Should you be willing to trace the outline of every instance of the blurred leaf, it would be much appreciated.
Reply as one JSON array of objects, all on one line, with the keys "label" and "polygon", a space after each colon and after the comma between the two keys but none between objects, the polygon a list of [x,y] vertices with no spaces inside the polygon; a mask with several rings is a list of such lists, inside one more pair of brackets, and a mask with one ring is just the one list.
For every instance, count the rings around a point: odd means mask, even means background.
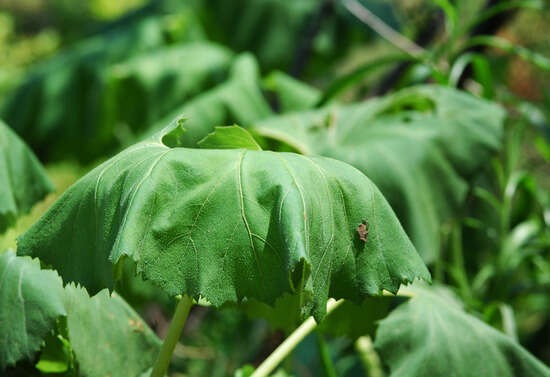
[{"label": "blurred leaf", "polygon": [[306,110],[311,108],[317,103],[321,96],[321,92],[318,90],[280,71],[274,71],[262,80],[265,88],[275,93],[277,97],[281,112],[288,112]]},{"label": "blurred leaf", "polygon": [[[200,73],[201,68],[206,72],[217,71],[221,64],[228,59],[229,52],[221,48],[211,52],[201,51],[198,60],[191,51],[199,53],[200,47],[191,48],[186,52],[179,48],[168,49],[156,56],[152,51],[162,51],[162,47],[166,46],[165,20],[157,11],[141,14],[114,23],[104,31],[77,43],[33,67],[25,81],[6,98],[1,113],[11,127],[28,142],[41,158],[56,159],[72,156],[87,162],[109,153],[119,145],[115,133],[120,133],[120,122],[143,128],[163,114],[154,113],[172,110],[164,108],[177,105],[185,98],[184,93],[198,91],[193,79],[204,83],[208,73]],[[120,76],[125,93],[121,95],[112,86],[112,67]],[[135,61],[130,58],[147,52],[151,53]],[[128,65],[113,68],[114,64],[129,60]],[[154,108],[142,106],[156,100]],[[132,116],[145,114],[137,120]],[[132,105],[135,115],[127,108]],[[159,95],[161,89],[166,93]],[[163,58],[162,65],[157,63]],[[177,81],[173,75],[179,75]],[[185,80],[180,79],[185,74]]]},{"label": "blurred leaf", "polygon": [[458,21],[456,9],[453,3],[448,0],[431,0],[442,9],[445,15],[445,19],[447,26],[447,33],[453,38]]},{"label": "blurred leaf", "polygon": [[13,133],[6,124],[0,121],[0,234],[4,233],[10,226],[14,225],[17,218],[29,212],[33,205],[42,199],[50,192],[54,189],[43,168],[31,151],[18,136]]},{"label": "blurred leaf", "polygon": [[[299,39],[302,28],[307,18],[313,16],[319,2],[315,0],[305,0],[298,2],[284,2],[269,0],[236,0],[230,3],[222,0],[209,0],[203,2],[201,17],[210,38],[231,47],[234,51],[250,51],[262,61],[262,66],[269,70],[276,67],[285,68],[290,63],[295,51],[294,47]],[[238,18],[239,22],[235,22]]]},{"label": "blurred leaf", "polygon": [[509,231],[510,233],[502,236],[502,249],[498,257],[499,266],[508,271],[513,271],[522,263],[524,259],[530,256],[535,250],[531,250],[528,246],[536,237],[540,235],[541,229],[541,224],[534,219],[530,219],[519,224]]},{"label": "blurred leaf", "polygon": [[484,55],[476,53],[469,52],[461,55],[456,59],[451,69],[449,77],[449,85],[456,87],[458,86],[460,78],[466,69],[468,65],[471,65],[473,70],[473,76],[481,85],[483,89],[482,97],[490,99],[494,97],[494,90],[492,74],[488,60]]},{"label": "blurred leaf", "polygon": [[496,212],[500,212],[501,211],[501,207],[502,205],[500,201],[493,193],[486,189],[482,187],[476,186],[473,191],[473,194],[484,201],[488,204],[491,205]]},{"label": "blurred leaf", "polygon": [[[238,52],[249,51],[255,55],[265,71],[280,70],[287,72],[306,70],[304,71],[326,72],[329,65],[346,54],[354,45],[370,38],[370,33],[365,33],[364,26],[349,20],[346,13],[340,11],[338,2],[311,0],[290,1],[268,0],[234,0],[230,2],[223,0],[199,0],[201,21],[210,39],[223,44]],[[395,24],[392,6],[386,2],[370,0],[367,5],[383,12],[384,18]]]},{"label": "blurred leaf", "polygon": [[537,277],[540,285],[546,285],[550,286],[550,263],[547,259],[540,255],[535,255],[532,260],[538,271]]},{"label": "blurred leaf", "polygon": [[399,54],[397,55],[385,56],[363,64],[350,73],[339,77],[330,84],[317,104],[318,107],[323,106],[336,97],[342,92],[350,87],[359,83],[370,73],[375,70],[393,63],[404,62],[411,61],[411,56],[407,55]]},{"label": "blurred leaf", "polygon": [[484,10],[477,15],[469,24],[466,30],[470,30],[482,23],[502,13],[518,8],[538,9],[539,10],[544,8],[544,1],[540,0],[509,0],[498,2],[494,5],[489,8]]},{"label": "blurred leaf", "polygon": [[483,375],[488,377],[545,376],[550,375],[550,370],[512,339],[465,312],[461,304],[444,288],[417,287],[415,296],[392,312],[388,317],[381,321],[376,336],[375,346],[385,363],[390,367],[391,377],[404,376],[410,377],[419,376],[448,376],[450,371],[456,376],[462,377]]},{"label": "blurred leaf", "polygon": [[479,296],[483,296],[486,292],[489,287],[489,283],[491,279],[495,276],[497,272],[495,266],[491,264],[487,264],[480,269],[472,280],[471,286],[473,291]]},{"label": "blurred leaf", "polygon": [[463,49],[466,49],[477,46],[486,46],[500,49],[509,53],[514,54],[527,61],[544,70],[550,70],[550,59],[538,53],[519,45],[513,43],[503,38],[486,35],[479,35],[468,39]]},{"label": "blurred leaf", "polygon": [[535,146],[541,155],[545,160],[546,162],[550,163],[550,145],[545,139],[541,138],[537,138],[535,141]]}]

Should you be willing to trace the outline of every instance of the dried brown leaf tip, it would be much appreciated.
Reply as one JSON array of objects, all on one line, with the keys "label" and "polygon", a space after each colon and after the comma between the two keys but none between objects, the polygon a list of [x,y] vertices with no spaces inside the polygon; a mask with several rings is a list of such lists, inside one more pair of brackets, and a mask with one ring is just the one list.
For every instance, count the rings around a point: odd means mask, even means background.
[{"label": "dried brown leaf tip", "polygon": [[369,231],[368,226],[368,222],[364,219],[362,219],[362,223],[357,226],[357,232],[361,241],[366,242]]}]

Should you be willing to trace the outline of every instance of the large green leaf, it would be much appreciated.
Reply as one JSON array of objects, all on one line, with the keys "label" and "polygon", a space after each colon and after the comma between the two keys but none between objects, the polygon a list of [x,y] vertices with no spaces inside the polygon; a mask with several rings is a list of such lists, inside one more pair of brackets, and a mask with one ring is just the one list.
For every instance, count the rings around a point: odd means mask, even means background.
[{"label": "large green leaf", "polygon": [[375,346],[381,354],[383,360],[391,369],[390,377],[441,376],[473,377],[482,376],[491,377],[550,376],[550,370],[518,344],[515,340],[491,327],[465,312],[460,304],[448,290],[441,288],[415,287],[413,291],[415,296],[392,312],[387,318],[381,321],[376,336]]},{"label": "large green leaf", "polygon": [[[303,300],[302,304],[319,319],[323,317],[328,297],[342,297],[360,301],[385,289],[395,292],[401,284],[419,277],[429,280],[429,274],[385,199],[367,177],[347,164],[331,159],[265,151],[187,149],[175,145],[182,135],[179,126],[172,126],[148,140],[132,146],[92,171],[71,187],[29,231],[19,238],[19,250],[24,254],[38,256],[57,269],[65,279],[79,282],[94,292],[114,285],[111,263],[117,266],[124,257],[134,260],[140,273],[166,290],[170,295],[187,294],[196,298],[200,295],[217,306],[247,298],[270,304],[285,292],[296,292]],[[368,220],[369,234],[366,242],[359,239],[357,229],[364,219]]]},{"label": "large green leaf", "polygon": [[152,365],[160,346],[160,341],[137,314],[130,307],[125,301],[115,294],[111,295],[105,289],[90,299],[85,289],[70,284],[64,288],[61,278],[53,270],[41,270],[39,262],[28,257],[17,257],[13,251],[8,250],[0,255],[0,339],[0,370],[25,360],[32,362],[39,350],[43,349],[43,353],[37,366],[41,370],[66,370],[67,355],[63,352],[64,343],[55,344],[56,340],[66,338],[77,362],[80,376],[137,376]]},{"label": "large green leaf", "polygon": [[14,224],[16,219],[21,215],[27,213],[36,202],[44,198],[47,194],[53,190],[53,186],[48,179],[45,172],[32,152],[9,128],[7,125],[0,120],[0,234],[6,231],[7,228]]},{"label": "large green leaf", "polygon": [[266,136],[284,141],[306,154],[318,154],[336,158],[351,164],[370,177],[388,199],[415,245],[426,262],[433,262],[441,245],[440,232],[441,225],[459,212],[466,195],[469,178],[479,169],[485,166],[487,159],[499,148],[504,114],[503,110],[495,104],[449,88],[437,86],[419,86],[364,103],[342,106],[333,106],[318,110],[285,115],[256,122],[256,131]]}]

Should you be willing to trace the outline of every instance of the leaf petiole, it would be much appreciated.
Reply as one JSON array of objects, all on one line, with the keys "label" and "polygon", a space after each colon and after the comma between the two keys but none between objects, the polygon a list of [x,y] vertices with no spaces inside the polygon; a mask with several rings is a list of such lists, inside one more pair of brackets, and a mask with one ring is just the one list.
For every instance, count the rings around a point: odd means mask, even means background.
[{"label": "leaf petiole", "polygon": [[190,310],[193,305],[193,299],[185,294],[179,301],[176,307],[174,315],[167,334],[165,338],[154,366],[151,373],[150,377],[164,377],[168,368],[174,350],[182,331]]},{"label": "leaf petiole", "polygon": [[[250,377],[267,377],[280,363],[284,358],[288,356],[297,345],[310,333],[317,327],[317,324],[313,317],[310,317],[305,321],[270,354],[259,366]],[[327,315],[328,315],[343,303],[343,299],[336,301],[334,299],[330,299],[327,303]]]}]

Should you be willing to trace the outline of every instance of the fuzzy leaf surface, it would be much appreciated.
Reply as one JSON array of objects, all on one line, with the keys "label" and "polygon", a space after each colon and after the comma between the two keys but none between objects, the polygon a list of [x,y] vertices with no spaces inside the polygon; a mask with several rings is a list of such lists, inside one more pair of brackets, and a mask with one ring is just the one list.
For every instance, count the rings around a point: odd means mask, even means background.
[{"label": "fuzzy leaf surface", "polygon": [[[19,250],[24,254],[36,256],[56,268],[66,280],[79,282],[93,292],[114,285],[113,269],[126,257],[136,262],[138,273],[162,287],[169,295],[187,294],[196,298],[202,296],[216,306],[248,298],[271,304],[285,292],[296,293],[304,299],[301,307],[310,307],[308,312],[320,320],[324,315],[328,297],[346,298],[360,302],[369,295],[376,295],[383,289],[395,292],[401,284],[417,278],[430,279],[429,274],[387,202],[371,181],[351,166],[332,159],[266,151],[171,148],[163,143],[165,134],[173,139],[179,128],[167,128],[148,140],[128,148],[92,171],[70,188],[32,228],[19,239]],[[357,228],[363,219],[369,220],[369,236],[366,243],[358,239]]]}]

